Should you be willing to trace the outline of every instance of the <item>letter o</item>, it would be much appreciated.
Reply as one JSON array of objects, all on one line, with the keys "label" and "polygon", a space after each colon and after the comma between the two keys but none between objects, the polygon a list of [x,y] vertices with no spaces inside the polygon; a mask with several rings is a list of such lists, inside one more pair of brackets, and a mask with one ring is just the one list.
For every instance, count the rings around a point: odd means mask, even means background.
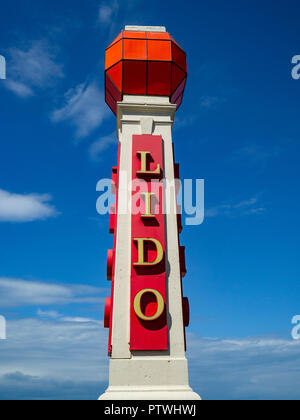
[{"label": "letter o", "polygon": [[[134,309],[137,316],[141,319],[145,321],[152,321],[156,320],[161,316],[164,311],[165,307],[165,303],[163,298],[161,294],[156,290],[152,289],[144,289],[137,294],[134,300]],[[156,313],[152,316],[148,317],[142,313],[141,306],[141,301],[142,297],[147,293],[150,293],[155,295],[157,302],[157,309]]]}]

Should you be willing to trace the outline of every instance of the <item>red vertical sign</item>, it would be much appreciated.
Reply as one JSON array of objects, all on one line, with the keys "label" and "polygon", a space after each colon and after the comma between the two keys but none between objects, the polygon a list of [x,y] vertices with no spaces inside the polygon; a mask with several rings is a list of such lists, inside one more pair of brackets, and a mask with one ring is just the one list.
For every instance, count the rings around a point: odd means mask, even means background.
[{"label": "red vertical sign", "polygon": [[163,188],[159,188],[163,175],[163,141],[161,136],[143,135],[133,135],[133,158],[132,175],[133,181],[132,204],[132,255],[131,284],[131,329],[130,350],[135,351],[168,350],[167,310],[167,304],[165,246],[165,221],[163,209]]}]

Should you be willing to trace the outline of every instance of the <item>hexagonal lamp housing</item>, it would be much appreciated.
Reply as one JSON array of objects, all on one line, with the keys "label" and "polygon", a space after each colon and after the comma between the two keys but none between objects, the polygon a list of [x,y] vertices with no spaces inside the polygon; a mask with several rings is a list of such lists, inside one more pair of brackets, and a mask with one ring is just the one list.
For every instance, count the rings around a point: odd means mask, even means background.
[{"label": "hexagonal lamp housing", "polygon": [[177,108],[181,105],[187,78],[187,67],[186,54],[171,36],[164,28],[157,27],[127,27],[121,33],[106,50],[105,59],[105,99],[107,104],[116,115],[117,111],[117,102],[122,101],[124,95],[136,95],[159,96],[169,97],[172,104],[176,104]]}]

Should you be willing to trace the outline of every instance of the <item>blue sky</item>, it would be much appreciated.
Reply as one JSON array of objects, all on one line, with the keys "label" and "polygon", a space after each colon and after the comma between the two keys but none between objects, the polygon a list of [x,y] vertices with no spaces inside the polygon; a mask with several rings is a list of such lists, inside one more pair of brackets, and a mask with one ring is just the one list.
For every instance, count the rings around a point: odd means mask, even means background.
[{"label": "blue sky", "polygon": [[300,81],[291,79],[292,57],[300,54],[299,33],[300,4],[296,1],[221,1],[181,2],[174,0],[144,2],[140,0],[118,1],[31,1],[30,5],[16,0],[1,4],[0,31],[0,53],[7,59],[7,80],[0,80],[1,153],[0,158],[0,314],[7,318],[7,341],[0,341],[0,398],[42,398],[95,399],[104,390],[107,379],[107,334],[102,328],[103,299],[110,293],[106,279],[106,250],[112,247],[112,238],[108,233],[108,218],[96,214],[96,185],[99,179],[109,177],[117,159],[116,125],[114,116],[104,103],[103,86],[104,49],[127,24],[164,25],[187,52],[189,77],[184,102],[177,114],[174,130],[176,157],[181,165],[181,178],[205,178],[205,197],[206,219],[200,227],[184,227],[181,242],[187,246],[188,274],[184,280],[184,290],[191,303],[192,317],[188,335],[192,386],[206,399],[300,398],[300,343],[291,339],[291,317],[300,313],[299,222],[299,111]]}]

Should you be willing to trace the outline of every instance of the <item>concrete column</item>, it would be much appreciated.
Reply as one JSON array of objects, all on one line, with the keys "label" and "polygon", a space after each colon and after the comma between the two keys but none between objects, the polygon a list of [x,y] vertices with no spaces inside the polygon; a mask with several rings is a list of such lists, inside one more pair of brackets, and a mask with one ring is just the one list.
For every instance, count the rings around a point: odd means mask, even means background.
[{"label": "concrete column", "polygon": [[[109,387],[104,395],[99,399],[110,400],[200,400],[199,396],[193,392],[189,385],[188,370],[188,364],[185,355],[185,346],[183,320],[181,280],[178,241],[177,217],[174,212],[166,215],[166,243],[168,316],[169,350],[156,352],[130,352],[130,303],[131,281],[131,199],[131,195],[127,190],[128,182],[132,177],[132,136],[144,134],[161,135],[163,139],[164,155],[164,177],[170,181],[174,181],[174,160],[172,142],[172,129],[177,105],[170,104],[168,97],[130,96],[125,95],[122,102],[118,103],[117,123],[119,140],[121,144],[118,214],[117,219],[115,276],[114,291],[114,305],[112,325],[112,353],[110,361],[110,368]],[[170,193],[171,206],[176,209],[176,194],[175,189]],[[121,215],[121,209],[127,207],[129,202],[129,211]]]}]

